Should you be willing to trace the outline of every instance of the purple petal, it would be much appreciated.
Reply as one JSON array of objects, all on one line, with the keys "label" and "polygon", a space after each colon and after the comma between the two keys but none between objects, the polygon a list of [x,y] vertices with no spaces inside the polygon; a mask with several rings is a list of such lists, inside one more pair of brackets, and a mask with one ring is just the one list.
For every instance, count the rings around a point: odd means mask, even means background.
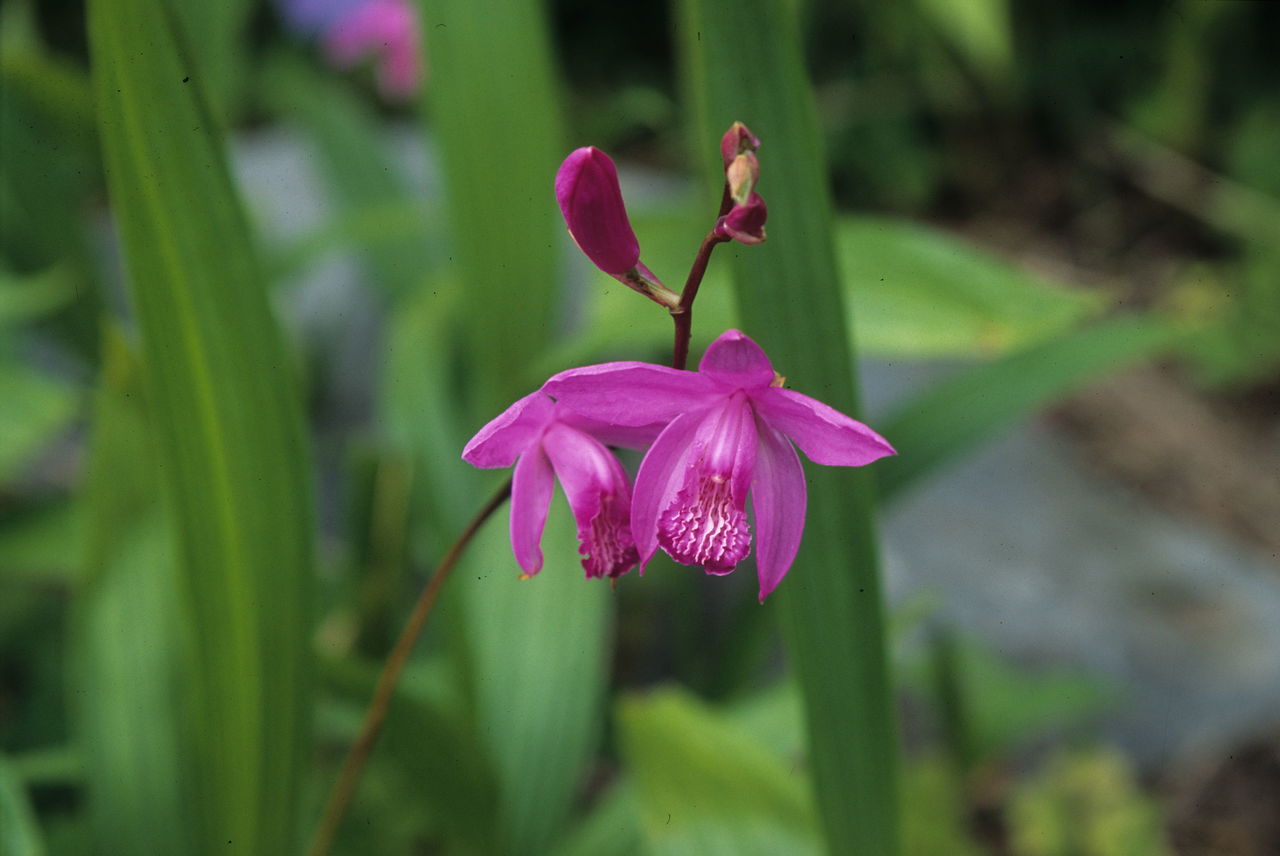
[{"label": "purple petal", "polygon": [[467,443],[461,458],[474,466],[482,468],[502,468],[511,466],[518,456],[537,441],[539,433],[553,417],[554,403],[539,390],[518,400],[505,411],[486,425]]},{"label": "purple petal", "polygon": [[891,445],[867,426],[814,399],[791,390],[771,388],[752,394],[757,413],[768,423],[790,438],[816,463],[835,466],[862,466],[885,456],[897,454]]},{"label": "purple petal", "polygon": [[721,237],[730,238],[746,245],[753,245],[761,243],[766,239],[765,226],[767,219],[767,206],[758,193],[752,193],[746,203],[734,205],[728,213],[717,222],[716,231]]},{"label": "purple petal", "polygon": [[751,390],[766,388],[774,379],[774,371],[771,362],[759,346],[739,330],[730,329],[717,338],[707,349],[699,365],[699,371],[730,387]]},{"label": "purple petal", "polygon": [[520,456],[513,475],[510,521],[510,534],[513,551],[518,564],[526,574],[537,574],[543,563],[540,541],[545,525],[554,486],[554,475],[550,461],[540,445],[536,445]]},{"label": "purple petal", "polygon": [[577,414],[611,424],[637,427],[656,422],[667,422],[683,412],[707,407],[724,394],[713,381],[698,373],[678,370],[641,362],[615,362],[568,370],[555,375],[544,384],[543,391]]},{"label": "purple petal", "polygon": [[644,458],[638,472],[633,493],[631,513],[631,525],[642,568],[651,559],[658,547],[658,518],[679,489],[689,468],[694,436],[710,411],[705,410],[683,413],[674,419],[657,439]]},{"label": "purple petal", "polygon": [[596,439],[566,424],[558,423],[548,428],[544,437],[543,446],[561,484],[577,524],[583,562],[588,578],[603,576],[616,577],[635,566],[638,560],[629,523],[631,497],[627,477],[616,457]]},{"label": "purple petal", "polygon": [[555,193],[570,233],[582,251],[600,270],[613,275],[620,275],[634,268],[639,260],[639,245],[628,219],[620,189],[615,165],[608,155],[593,146],[576,149],[565,159],[555,178]]},{"label": "purple petal", "polygon": [[666,426],[667,421],[656,422],[641,426],[624,426],[589,418],[576,413],[561,405],[557,405],[556,420],[590,435],[605,445],[641,450],[648,448]]},{"label": "purple petal", "polygon": [[747,152],[754,152],[761,146],[760,140],[740,121],[735,121],[721,138],[721,149],[723,164],[727,168],[737,155]]},{"label": "purple petal", "polygon": [[807,490],[801,463],[791,443],[781,434],[760,419],[758,425],[759,443],[752,489],[752,503],[756,536],[756,556],[759,584],[759,598],[761,602],[772,592],[789,570],[797,553],[803,532],[806,508]]}]

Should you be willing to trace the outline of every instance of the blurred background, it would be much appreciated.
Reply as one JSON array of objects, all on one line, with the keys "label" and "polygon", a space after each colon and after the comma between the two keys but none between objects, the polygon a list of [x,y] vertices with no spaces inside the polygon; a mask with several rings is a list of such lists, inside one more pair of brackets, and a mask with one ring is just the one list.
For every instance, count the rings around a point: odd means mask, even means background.
[{"label": "blurred background", "polygon": [[[1201,1],[1045,4],[1017,0],[816,2],[795,5],[836,210],[834,239],[868,421],[903,452],[878,470],[895,699],[904,739],[902,836],[907,854],[1239,854],[1280,853],[1280,155],[1280,3]],[[564,153],[591,144],[613,154],[647,265],[675,287],[715,214],[695,126],[690,20],[680,4],[519,3],[497,15],[547,72],[514,98],[547,99],[555,146],[526,145],[522,126],[506,127],[508,158],[459,166],[469,141],[456,116],[469,79],[492,73],[450,41],[451,4],[392,7],[343,31],[329,2],[174,4],[244,207],[302,401],[315,495],[316,560],[309,570],[312,740],[303,753],[301,829],[308,830],[357,726],[378,669],[437,558],[498,478],[458,462],[462,442],[499,410],[495,392],[472,385],[476,318],[455,233],[467,197],[513,186],[548,223],[556,219],[550,180]],[[156,726],[175,667],[170,545],[138,369],[137,326],[106,182],[83,2],[3,0],[0,20],[0,853],[182,853],[149,788],[111,785],[164,777],[185,746],[180,727]],[[720,579],[661,562],[609,593],[565,561],[520,586],[497,520],[434,615],[335,848],[340,853],[517,853],[820,852],[810,795],[803,781],[804,718],[771,611],[756,604],[753,570]],[[579,258],[559,225],[550,267],[507,272],[539,307],[543,351],[510,382],[518,394],[565,366],[609,359],[667,360],[670,322]],[[752,247],[718,250],[699,302],[694,353],[737,319],[726,260]],[[529,751],[501,736],[534,697],[568,735]],[[536,623],[498,588],[585,610],[567,624]],[[568,517],[558,496],[544,550],[573,553]],[[671,830],[669,807],[703,799],[702,818]],[[787,172],[760,147],[762,196]],[[540,776],[530,807],[514,798],[530,769]],[[581,674],[581,687],[550,689],[556,669]],[[569,716],[544,695],[583,697]],[[521,655],[492,626],[518,627]],[[540,227],[510,240],[545,244]]]}]

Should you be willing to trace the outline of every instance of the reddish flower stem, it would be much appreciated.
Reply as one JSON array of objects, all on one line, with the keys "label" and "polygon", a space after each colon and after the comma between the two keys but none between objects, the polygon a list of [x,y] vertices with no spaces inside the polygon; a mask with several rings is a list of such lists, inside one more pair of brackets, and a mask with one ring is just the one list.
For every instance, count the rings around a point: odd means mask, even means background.
[{"label": "reddish flower stem", "polygon": [[379,735],[399,678],[444,584],[468,545],[487,519],[502,506],[511,495],[512,481],[508,478],[466,526],[454,542],[423,589],[401,634],[384,665],[360,730],[343,763],[339,776],[330,793],[308,851],[309,856],[326,856],[329,852],[355,791],[360,776]]},{"label": "reddish flower stem", "polygon": [[718,236],[714,230],[704,238],[690,271],[677,306],[670,310],[674,325],[674,340],[672,364],[675,369],[686,369],[692,330],[692,310],[701,282],[704,277],[712,251],[717,244],[728,241],[728,238]]}]

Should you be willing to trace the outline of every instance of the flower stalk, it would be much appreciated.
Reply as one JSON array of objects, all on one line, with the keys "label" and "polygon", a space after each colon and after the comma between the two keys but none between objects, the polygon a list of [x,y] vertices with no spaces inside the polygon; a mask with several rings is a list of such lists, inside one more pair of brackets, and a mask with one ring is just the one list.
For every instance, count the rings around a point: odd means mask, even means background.
[{"label": "flower stalk", "polygon": [[512,481],[509,477],[497,490],[466,526],[452,545],[423,589],[398,640],[388,657],[379,676],[373,696],[357,737],[345,757],[339,776],[330,793],[307,852],[309,856],[327,856],[347,811],[362,772],[379,735],[399,678],[435,604],[444,585],[467,547],[483,525],[511,497]]}]

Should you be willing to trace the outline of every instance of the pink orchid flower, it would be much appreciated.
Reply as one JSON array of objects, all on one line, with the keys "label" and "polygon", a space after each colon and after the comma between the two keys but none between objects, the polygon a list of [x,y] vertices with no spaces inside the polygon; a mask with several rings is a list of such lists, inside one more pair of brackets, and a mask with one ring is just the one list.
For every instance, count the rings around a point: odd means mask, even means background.
[{"label": "pink orchid flower", "polygon": [[638,564],[638,556],[629,525],[631,500],[629,480],[620,463],[604,444],[643,448],[661,431],[661,425],[630,427],[607,425],[564,409],[540,391],[520,399],[482,428],[465,447],[461,458],[480,468],[500,468],[515,465],[511,497],[510,538],[517,563],[528,576],[539,572],[544,562],[540,545],[555,482],[558,477],[575,518],[586,577],[618,577]]},{"label": "pink orchid flower", "polygon": [[750,494],[754,516],[760,601],[764,600],[791,568],[803,533],[807,488],[793,441],[817,464],[858,467],[895,452],[889,443],[865,425],[808,396],[781,387],[769,359],[757,344],[738,330],[728,330],[709,346],[696,373],[639,362],[616,362],[565,371],[551,378],[542,389],[562,406],[585,417],[624,427],[669,422],[645,456],[636,479],[630,523],[642,569],[660,546],[677,562],[702,566],[711,574],[726,574],[749,555],[751,536],[745,505]]}]

